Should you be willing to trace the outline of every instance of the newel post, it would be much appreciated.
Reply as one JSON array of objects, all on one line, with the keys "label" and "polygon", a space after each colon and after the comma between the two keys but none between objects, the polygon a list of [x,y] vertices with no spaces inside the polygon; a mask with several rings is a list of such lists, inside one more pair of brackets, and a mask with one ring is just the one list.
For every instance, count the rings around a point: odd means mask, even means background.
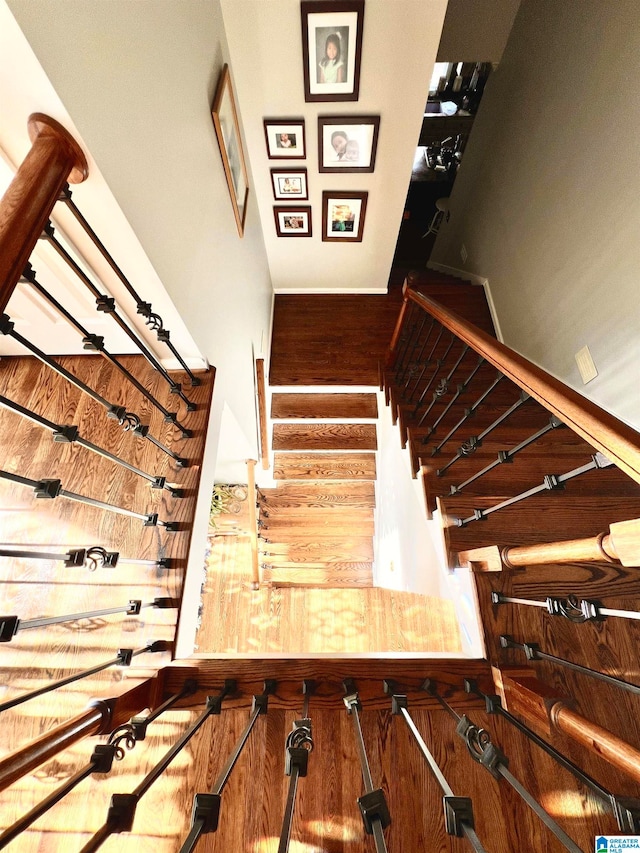
[{"label": "newel post", "polygon": [[397,358],[397,347],[408,306],[409,298],[407,291],[408,289],[408,282],[406,279],[402,288],[403,301],[390,344],[386,360],[386,368],[392,368]]},{"label": "newel post", "polygon": [[79,145],[62,125],[52,118],[40,113],[34,113],[28,119],[28,130],[32,145],[0,203],[0,313],[4,310],[65,183],[80,183],[88,177],[88,166],[86,158]]}]

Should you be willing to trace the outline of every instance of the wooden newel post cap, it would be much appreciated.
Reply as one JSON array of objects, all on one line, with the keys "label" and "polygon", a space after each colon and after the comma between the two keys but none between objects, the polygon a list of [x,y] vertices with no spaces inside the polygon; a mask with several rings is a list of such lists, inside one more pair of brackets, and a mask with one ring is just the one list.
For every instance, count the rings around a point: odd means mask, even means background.
[{"label": "wooden newel post cap", "polygon": [[85,155],[78,143],[68,131],[56,120],[42,113],[37,112],[30,115],[28,122],[28,131],[30,140],[33,145],[39,138],[50,137],[56,140],[58,144],[67,148],[72,160],[72,167],[67,179],[71,183],[81,183],[87,179],[89,172],[88,163]]}]

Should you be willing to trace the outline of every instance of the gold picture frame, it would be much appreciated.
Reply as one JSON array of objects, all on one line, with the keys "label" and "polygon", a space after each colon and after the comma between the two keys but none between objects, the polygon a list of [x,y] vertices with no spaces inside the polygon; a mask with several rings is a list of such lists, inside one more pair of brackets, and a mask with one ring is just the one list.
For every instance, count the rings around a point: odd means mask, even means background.
[{"label": "gold picture frame", "polygon": [[249,189],[247,172],[233,89],[228,65],[224,64],[215,94],[212,110],[212,116],[239,235],[243,237]]}]

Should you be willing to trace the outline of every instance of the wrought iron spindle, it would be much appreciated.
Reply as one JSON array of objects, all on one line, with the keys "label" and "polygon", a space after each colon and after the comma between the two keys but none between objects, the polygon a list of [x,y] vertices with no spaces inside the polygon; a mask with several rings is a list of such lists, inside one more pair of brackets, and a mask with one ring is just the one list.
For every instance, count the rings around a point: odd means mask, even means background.
[{"label": "wrought iron spindle", "polygon": [[65,567],[83,567],[92,572],[100,567],[107,568],[115,568],[118,564],[122,563],[169,569],[174,568],[174,561],[170,558],[160,558],[156,560],[149,560],[121,557],[118,552],[109,552],[100,546],[91,546],[87,548],[70,549],[64,553],[26,550],[1,546],[0,551],[0,557],[6,557],[16,559],[39,559],[64,562]]},{"label": "wrought iron spindle", "polygon": [[498,781],[502,778],[509,784],[555,836],[565,848],[573,853],[583,853],[576,844],[547,812],[512,774],[507,768],[507,757],[492,743],[490,733],[474,724],[466,715],[459,715],[439,693],[434,681],[428,678],[423,685],[423,689],[435,698],[456,722],[456,733],[465,743],[472,758],[482,766]]},{"label": "wrought iron spindle", "polygon": [[138,313],[144,318],[147,325],[156,333],[158,341],[165,343],[189,377],[193,388],[202,384],[199,378],[194,375],[181,355],[170,339],[170,331],[165,329],[161,316],[153,312],[151,303],[144,302],[135,290],[95,232],[72,200],[72,191],[67,183],[62,191],[59,200],[65,204],[85,231],[136,303]]},{"label": "wrought iron spindle", "polygon": [[245,729],[239,738],[232,752],[212,787],[211,793],[196,793],[193,805],[191,830],[180,849],[180,853],[190,853],[194,850],[201,835],[215,832],[218,827],[222,792],[246,743],[258,717],[267,713],[268,709],[268,696],[274,693],[276,688],[276,682],[268,679],[264,684],[263,694],[253,696],[252,710]]},{"label": "wrought iron spindle", "polygon": [[429,429],[427,434],[422,440],[422,444],[427,444],[431,436],[436,432],[439,425],[460,397],[466,391],[485,361],[481,356],[472,371],[464,381],[457,385],[456,391],[437,419]]},{"label": "wrought iron spindle", "polygon": [[413,373],[415,369],[415,362],[414,355],[418,347],[421,336],[428,317],[423,311],[422,316],[416,321],[414,321],[409,339],[410,345],[407,350],[406,358],[401,381],[403,380],[405,376],[410,377]]},{"label": "wrought iron spindle", "polygon": [[596,470],[610,467],[614,464],[601,453],[597,453],[592,456],[591,462],[560,475],[545,475],[542,483],[513,497],[485,509],[474,509],[474,514],[466,519],[457,518],[455,522],[457,527],[462,527],[474,521],[483,520],[491,514],[506,508],[544,491],[559,491],[564,489],[564,484],[577,477],[592,470]]},{"label": "wrought iron spindle", "polygon": [[435,361],[435,369],[431,377],[427,383],[416,403],[413,411],[412,416],[416,417],[418,412],[424,401],[430,388],[438,376],[442,367],[443,367],[450,352],[457,338],[451,334],[451,338],[442,356]]},{"label": "wrought iron spindle", "polygon": [[94,748],[88,763],[51,794],[16,821],[0,834],[0,850],[14,840],[33,823],[61,800],[86,778],[94,773],[106,774],[111,771],[116,752],[116,746],[109,744],[97,744]]},{"label": "wrought iron spindle", "polygon": [[119,649],[116,657],[108,661],[36,689],[4,702],[0,703],[0,712],[5,711],[52,691],[81,679],[88,677],[113,666],[129,667],[134,657],[142,654],[163,652],[171,649],[171,644],[167,641],[150,641],[145,647],[136,650],[130,649]]},{"label": "wrought iron spindle", "polygon": [[474,416],[479,407],[482,405],[492,392],[505,378],[503,374],[499,374],[491,384],[475,402],[469,408],[465,409],[464,415],[452,428],[448,433],[431,452],[431,456],[436,456],[444,446],[453,436],[470,418]]},{"label": "wrought iron spindle", "polygon": [[304,700],[302,718],[294,721],[293,728],[286,741],[285,756],[285,775],[290,776],[290,781],[283,822],[277,853],[288,853],[293,816],[295,807],[298,779],[307,775],[309,753],[313,750],[314,745],[313,741],[311,721],[309,717],[309,699],[314,687],[313,682],[306,680],[303,683]]},{"label": "wrought iron spindle", "polygon": [[169,385],[171,393],[177,395],[185,404],[188,411],[195,411],[196,405],[184,394],[180,383],[175,382],[163,366],[139,337],[118,313],[114,298],[103,295],[84,271],[56,237],[54,228],[49,221],[42,234],[42,239],[46,240],[55,250],[96,299],[96,311],[110,315],[116,323],[125,333],[140,351],[149,363],[162,377]]},{"label": "wrought iron spindle", "polygon": [[167,597],[157,597],[153,601],[144,603],[140,600],[130,599],[126,605],[54,617],[44,617],[36,619],[23,620],[14,615],[8,616],[0,616],[0,642],[10,642],[19,631],[93,618],[122,613],[128,616],[137,615],[145,608],[166,609],[175,609],[179,607],[179,599]]},{"label": "wrought iron spindle", "polygon": [[[453,458],[436,473],[440,478],[451,467],[462,458],[470,456],[482,445],[485,438],[502,424],[523,405],[531,398],[525,392],[521,392],[519,399],[506,410],[477,436],[471,436],[468,441],[463,443]],[[473,477],[469,482],[497,466],[506,462],[511,462],[516,455],[537,441],[551,430],[564,427],[563,423],[555,416],[551,416],[548,424],[525,439],[509,451],[499,451],[496,461]],[[465,482],[458,489],[469,483]]]},{"label": "wrought iron spindle", "polygon": [[563,617],[576,624],[581,624],[592,621],[602,622],[608,617],[617,617],[640,621],[640,612],[603,607],[600,602],[588,599],[580,599],[574,595],[570,595],[565,598],[555,597],[549,597],[544,601],[532,600],[506,596],[498,592],[491,592],[491,600],[494,605],[505,603],[536,607],[546,609],[550,615]]},{"label": "wrought iron spindle", "polygon": [[434,330],[436,323],[435,319],[432,319],[426,335],[425,335],[419,352],[415,358],[412,367],[405,380],[402,395],[407,391],[409,385],[412,380],[414,374],[421,364],[424,365],[423,359],[425,350],[429,342],[433,330]]},{"label": "wrought iron spindle", "polygon": [[[437,401],[443,397],[449,391],[449,384],[455,373],[469,350],[467,345],[464,344],[460,355],[447,375],[439,383],[432,397],[432,401],[427,408],[418,422],[417,426],[420,427]],[[436,427],[432,427],[431,431]]]},{"label": "wrought iron spindle", "polygon": [[[458,837],[466,837],[476,853],[487,853],[475,831],[474,826],[473,804],[471,798],[455,796],[453,791],[420,733],[408,710],[408,696],[393,692],[392,699],[392,714],[402,716],[427,764],[444,794],[443,799],[445,826],[447,834]],[[388,687],[389,683],[385,681],[385,692],[389,692]]]},{"label": "wrought iron spindle", "polygon": [[413,324],[415,334],[412,334],[412,342],[411,347],[403,373],[398,379],[398,384],[403,385],[405,390],[421,363],[423,353],[431,334],[435,321],[431,319],[431,325],[423,337],[424,328],[429,317],[423,312],[419,328],[417,322]]},{"label": "wrought iron spindle", "polygon": [[138,802],[167,768],[184,747],[199,730],[210,716],[220,714],[223,699],[236,691],[236,681],[226,680],[223,688],[217,696],[207,696],[205,709],[131,793],[112,795],[105,823],[82,848],[80,853],[95,853],[111,835],[132,831]]},{"label": "wrought iron spindle", "polygon": [[[42,351],[31,342],[15,331],[14,324],[7,314],[2,314],[0,318],[0,334],[8,335],[17,341],[42,362],[104,407],[107,411],[107,416],[117,420],[122,425],[127,423],[126,429],[130,429],[141,434],[138,430],[144,429],[138,416],[129,412],[122,406],[112,405],[104,398],[64,368],[55,360]],[[163,406],[160,410],[163,414],[165,421],[172,423],[180,430],[183,438],[192,438],[192,432],[182,425],[177,418],[177,414],[168,411]]]},{"label": "wrought iron spindle", "polygon": [[507,649],[517,649],[523,652],[528,661],[544,660],[606,683],[636,695],[640,695],[640,687],[627,681],[587,667],[542,651],[537,643],[524,642],[518,644],[510,635],[501,635],[499,639],[501,648]]},{"label": "wrought iron spindle", "polygon": [[352,719],[365,790],[365,794],[357,800],[361,813],[366,833],[373,835],[377,853],[386,853],[387,849],[383,831],[391,823],[391,819],[383,790],[379,788],[375,789],[370,770],[359,717],[361,706],[356,686],[352,679],[346,679],[343,683],[346,695],[343,699],[347,712]]},{"label": "wrought iron spindle", "polygon": [[484,699],[487,713],[499,715],[555,760],[560,766],[567,770],[582,784],[589,789],[612,811],[621,832],[634,833],[640,832],[640,801],[636,798],[615,796],[550,744],[517,718],[504,709],[500,696],[486,694],[479,689],[477,682],[473,679],[464,679],[465,692],[474,694]]},{"label": "wrought iron spindle", "polygon": [[151,527],[160,526],[169,532],[177,532],[180,528],[179,522],[167,522],[160,520],[157,513],[143,514],[72,492],[62,488],[61,480],[55,479],[42,479],[38,481],[0,470],[0,478],[23,485],[31,487],[37,499],[55,499],[60,497],[130,517],[142,520],[145,527]]},{"label": "wrought iron spindle", "polygon": [[406,401],[407,405],[413,401],[413,397],[423,379],[428,367],[433,364],[433,357],[444,332],[444,327],[439,324],[439,330],[433,345],[426,360],[423,363],[422,369],[419,374],[411,391],[407,394]]},{"label": "wrought iron spindle", "polygon": [[73,425],[63,425],[57,424],[5,397],[0,394],[0,405],[18,414],[24,418],[52,432],[54,441],[60,443],[74,443],[123,467],[130,472],[147,480],[153,489],[165,489],[174,497],[182,497],[184,491],[167,483],[165,477],[150,474],[125,461],[116,455],[82,437],[79,433],[78,428]]},{"label": "wrought iron spindle", "polygon": [[[32,266],[28,263],[21,277],[21,281],[26,281],[64,317],[70,325],[74,327],[82,337],[83,348],[88,351],[97,352],[101,355],[114,367],[125,376],[144,398],[148,400],[153,406],[165,416],[167,410],[158,400],[104,345],[104,337],[91,333],[51,294],[47,291],[37,279],[36,273]],[[148,427],[141,426],[137,433],[142,437],[147,437]],[[154,441],[158,447],[175,456],[162,445]]]},{"label": "wrought iron spindle", "polygon": [[408,310],[408,315],[401,331],[400,350],[398,357],[395,364],[395,373],[397,381],[402,381],[408,367],[409,361],[408,356],[409,348],[413,340],[413,335],[417,327],[416,321],[416,317],[418,313],[416,306],[410,303]]}]

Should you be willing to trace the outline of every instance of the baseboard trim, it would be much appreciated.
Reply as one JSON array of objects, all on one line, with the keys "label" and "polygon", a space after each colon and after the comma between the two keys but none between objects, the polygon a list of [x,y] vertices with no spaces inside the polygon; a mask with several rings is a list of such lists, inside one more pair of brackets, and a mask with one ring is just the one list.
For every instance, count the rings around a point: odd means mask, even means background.
[{"label": "baseboard trim", "polygon": [[489,283],[488,278],[481,276],[443,264],[429,261],[427,264],[427,268],[454,276],[462,279],[474,285],[482,286],[485,292],[487,302],[497,338],[500,342],[504,343],[504,337],[501,329]]},{"label": "baseboard trim", "polygon": [[388,292],[387,288],[382,289],[366,288],[273,288],[274,295],[370,295],[386,295]]}]

